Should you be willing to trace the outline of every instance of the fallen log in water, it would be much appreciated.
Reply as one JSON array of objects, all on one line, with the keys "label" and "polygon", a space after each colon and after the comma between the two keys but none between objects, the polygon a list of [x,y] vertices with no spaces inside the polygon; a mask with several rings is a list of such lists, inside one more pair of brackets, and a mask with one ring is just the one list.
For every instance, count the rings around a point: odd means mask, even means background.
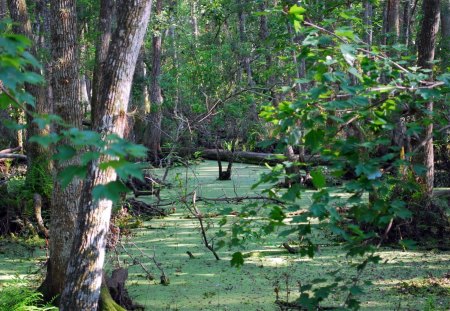
[{"label": "fallen log in water", "polygon": [[137,200],[132,198],[130,198],[126,200],[126,204],[128,204],[131,208],[131,213],[137,215],[155,216],[159,217],[163,216],[163,217],[168,215],[168,213],[163,209],[159,207],[155,206],[153,206],[142,201]]},{"label": "fallen log in water", "polygon": [[[202,152],[202,157],[206,159],[213,160],[217,160],[218,153],[221,161],[228,161],[233,158],[233,162],[253,164],[262,165],[266,163],[273,165],[286,161],[286,157],[282,154],[264,153],[253,152],[243,151],[236,151],[233,153],[229,151],[221,149],[217,152],[217,149],[204,149]],[[311,165],[326,165],[326,161],[316,156],[312,157],[307,157],[305,162]],[[295,155],[293,160],[299,161],[299,156]]]}]

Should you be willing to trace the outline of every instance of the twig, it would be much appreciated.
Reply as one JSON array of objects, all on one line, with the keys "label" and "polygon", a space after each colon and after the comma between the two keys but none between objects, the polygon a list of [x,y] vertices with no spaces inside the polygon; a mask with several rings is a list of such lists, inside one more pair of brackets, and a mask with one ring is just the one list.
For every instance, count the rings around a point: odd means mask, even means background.
[{"label": "twig", "polygon": [[192,208],[194,212],[193,214],[195,215],[199,222],[201,229],[202,237],[206,248],[207,248],[212,252],[216,259],[216,260],[220,260],[220,259],[214,248],[209,242],[206,235],[206,231],[204,227],[202,214],[199,212],[196,206],[196,194],[195,190],[193,195],[192,202]]},{"label": "twig", "polygon": [[161,273],[161,284],[166,285],[170,284],[169,283],[169,280],[165,273],[161,263],[159,263],[156,259],[156,253],[154,249],[153,254],[153,256],[150,256],[146,254],[133,242],[128,242],[132,245],[142,254],[142,256],[146,257],[154,262],[154,263],[157,268]]},{"label": "twig", "polygon": [[130,252],[127,251],[125,247],[121,241],[119,241],[119,243],[122,248],[127,255],[132,259],[132,263],[140,265],[141,267],[145,272],[147,274],[147,278],[150,280],[154,280],[155,279],[153,275],[142,263],[142,262],[135,257],[132,256]]}]

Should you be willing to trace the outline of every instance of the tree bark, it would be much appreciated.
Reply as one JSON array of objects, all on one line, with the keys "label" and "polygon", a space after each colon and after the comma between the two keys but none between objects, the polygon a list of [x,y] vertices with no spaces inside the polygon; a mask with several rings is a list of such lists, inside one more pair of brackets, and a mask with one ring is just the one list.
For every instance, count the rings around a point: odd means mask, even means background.
[{"label": "tree bark", "polygon": [[5,0],[0,0],[0,19],[6,18],[8,14],[7,3],[7,1]]},{"label": "tree bark", "polygon": [[96,119],[95,118],[99,116],[97,109],[101,84],[102,84],[104,67],[112,35],[112,28],[114,17],[116,13],[116,0],[100,0],[100,11],[98,27],[102,32],[98,39],[96,47],[95,60],[96,68],[94,71],[92,85],[91,113],[92,125]]},{"label": "tree bark", "polygon": [[411,29],[410,24],[411,26],[411,0],[406,0],[404,3],[403,15],[402,26],[402,40],[404,44],[408,47],[410,42],[410,37]]},{"label": "tree bark", "polygon": [[450,65],[450,56],[449,58],[450,52],[450,0],[441,0],[441,54],[442,70],[444,73]]},{"label": "tree bark", "polygon": [[134,119],[133,131],[134,131],[135,142],[140,144],[144,143],[144,135],[146,126],[145,117],[150,111],[150,101],[148,89],[147,79],[148,77],[147,73],[147,69],[145,61],[146,57],[146,51],[144,45],[143,45],[140,50],[133,79],[133,91],[130,98],[130,110],[136,112]]},{"label": "tree bark", "polygon": [[[32,31],[31,22],[28,13],[26,2],[25,0],[8,0],[9,11],[11,18],[15,23],[13,28],[14,32],[25,36],[33,42],[32,46],[30,49],[31,54],[37,55],[37,45],[34,41],[34,36]],[[49,160],[49,150],[36,143],[29,142],[29,138],[33,136],[44,135],[49,132],[49,126],[41,129],[33,122],[33,118],[28,113],[26,121],[28,125],[27,134],[26,152],[28,156],[28,171],[32,170],[36,162],[40,162],[44,158]],[[35,98],[34,106],[27,104],[27,109],[32,112],[39,114],[51,113],[51,104],[46,95],[46,91],[45,86],[39,85],[25,84],[25,90]],[[37,74],[41,74],[40,70],[36,68],[28,68]],[[48,172],[51,167],[47,167]]]},{"label": "tree bark", "polygon": [[[53,62],[51,83],[54,103],[54,111],[68,124],[74,127],[81,128],[82,120],[82,112],[79,100],[79,65],[76,14],[76,0],[51,0],[51,53]],[[78,205],[82,182],[78,179],[74,179],[64,190],[59,181],[55,178],[53,189],[53,194],[51,208],[49,258],[46,279],[41,287],[46,298],[53,298],[61,293],[65,281],[67,264],[69,259],[73,236],[76,226],[76,217],[78,210]],[[55,176],[61,172],[69,165],[78,164],[78,158],[70,161],[55,163]],[[57,126],[56,132],[63,130]]]},{"label": "tree bark", "polygon": [[[427,69],[432,69],[433,67],[432,61],[434,60],[437,36],[439,28],[440,18],[440,0],[425,0],[422,7],[423,12],[423,16],[421,28],[418,41],[418,66]],[[429,121],[427,126],[426,124],[425,137],[427,138],[424,149],[424,165],[426,169],[425,180],[426,194],[431,199],[434,185],[434,160],[433,137],[433,123]],[[428,102],[426,105],[426,118],[432,118],[433,110],[433,102]]]},{"label": "tree bark", "polygon": [[[105,254],[105,237],[108,230],[112,204],[109,199],[93,200],[92,190],[95,186],[116,180],[116,173],[112,170],[101,170],[99,166],[101,162],[109,159],[104,157],[93,161],[89,164],[88,173],[83,188],[74,241],[67,271],[67,280],[61,298],[61,310],[97,310],[102,280],[102,270]],[[102,137],[112,134],[123,135],[131,84],[139,51],[145,34],[150,14],[151,0],[130,1],[122,0],[120,4],[120,11],[116,30],[106,59],[102,84],[100,101],[96,104],[100,115],[94,119],[93,128],[101,133]]]},{"label": "tree bark", "polygon": [[385,10],[386,10],[385,21],[384,20],[385,26],[384,25],[386,37],[384,44],[392,44],[396,43],[400,32],[400,19],[399,21],[400,13],[400,0],[387,0]]},{"label": "tree bark", "polygon": [[371,48],[373,40],[373,29],[372,25],[373,13],[373,6],[371,2],[372,1],[365,1],[364,4],[365,11],[364,12],[364,23],[366,27],[366,30],[364,36],[364,40],[370,49]]},{"label": "tree bark", "polygon": [[[147,117],[148,123],[147,130],[145,134],[145,146],[149,148],[151,159],[154,163],[159,163],[159,154],[161,151],[161,134],[162,110],[163,98],[160,84],[162,47],[162,32],[160,28],[158,33],[153,35],[152,42],[152,70],[151,75],[150,98],[151,104],[150,113]],[[156,0],[156,10],[155,12],[158,17],[162,12],[162,0]]]}]

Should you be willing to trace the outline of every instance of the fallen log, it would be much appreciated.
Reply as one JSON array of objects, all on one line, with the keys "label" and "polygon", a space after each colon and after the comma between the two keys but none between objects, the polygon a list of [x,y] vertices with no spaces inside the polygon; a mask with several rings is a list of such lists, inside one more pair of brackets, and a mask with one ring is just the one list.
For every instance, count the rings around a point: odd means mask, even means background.
[{"label": "fallen log", "polygon": [[19,146],[19,147],[4,149],[5,150],[0,150],[0,154],[11,153],[13,153],[21,150],[23,148]]},{"label": "fallen log", "polygon": [[[267,163],[273,165],[286,161],[288,159],[282,154],[264,153],[241,151],[236,151],[233,153],[229,151],[221,149],[220,150],[212,149],[205,149],[202,151],[202,155],[203,159],[216,160],[219,156],[221,161],[228,161],[232,158],[234,162],[261,165]],[[328,163],[326,161],[317,156],[307,157],[306,162],[312,165],[325,165]],[[292,159],[299,162],[299,156],[295,155]]]},{"label": "fallen log", "polygon": [[128,205],[132,208],[131,209],[130,213],[137,215],[142,215],[162,217],[167,216],[168,214],[165,210],[159,207],[155,206],[153,206],[142,201],[136,200],[132,198],[130,198],[125,201],[126,204],[124,206]]},{"label": "fallen log", "polygon": [[27,160],[27,156],[25,155],[20,154],[6,153],[0,153],[0,159],[5,159],[10,158],[14,159]]},{"label": "fallen log", "polygon": [[450,197],[450,188],[445,188],[443,189],[434,189],[433,192],[433,197],[437,197],[435,198],[442,197]]},{"label": "fallen log", "polygon": [[218,150],[214,149],[204,149],[202,152],[202,157],[206,159],[213,160],[218,160],[219,156],[221,161],[228,161],[232,159],[236,162],[243,163],[256,164],[261,165],[265,163],[274,164],[281,163],[285,158],[282,154],[278,154],[262,153],[252,152],[236,151],[233,153],[229,151],[221,149]]}]

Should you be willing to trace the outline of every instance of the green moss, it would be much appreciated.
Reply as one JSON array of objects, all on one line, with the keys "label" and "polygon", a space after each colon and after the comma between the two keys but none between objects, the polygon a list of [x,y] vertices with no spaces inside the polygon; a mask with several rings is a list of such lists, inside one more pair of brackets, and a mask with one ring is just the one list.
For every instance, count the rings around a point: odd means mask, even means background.
[{"label": "green moss", "polygon": [[101,290],[101,291],[98,310],[101,311],[127,311],[115,302],[111,296],[109,291],[107,287],[102,285]]}]

